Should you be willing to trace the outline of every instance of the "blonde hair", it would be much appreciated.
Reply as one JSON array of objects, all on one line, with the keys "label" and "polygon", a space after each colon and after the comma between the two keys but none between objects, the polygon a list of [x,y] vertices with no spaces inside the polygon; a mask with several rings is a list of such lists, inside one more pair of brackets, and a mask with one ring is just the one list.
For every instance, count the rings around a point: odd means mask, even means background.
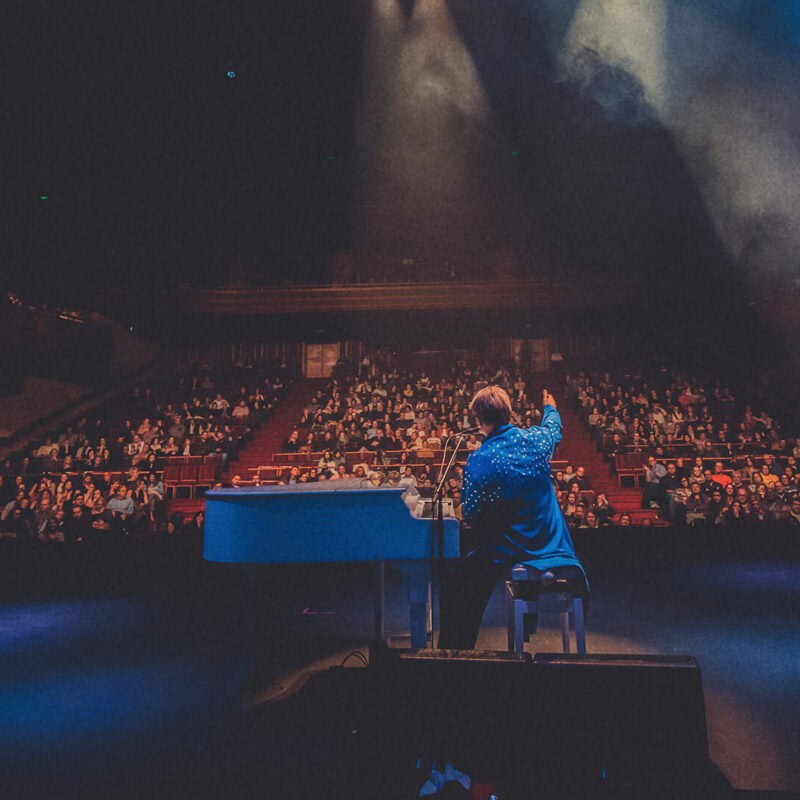
[{"label": "blonde hair", "polygon": [[493,385],[479,390],[470,403],[469,410],[477,419],[480,424],[485,425],[499,426],[507,424],[510,420],[512,412],[511,402],[509,396],[505,390],[499,386]]}]

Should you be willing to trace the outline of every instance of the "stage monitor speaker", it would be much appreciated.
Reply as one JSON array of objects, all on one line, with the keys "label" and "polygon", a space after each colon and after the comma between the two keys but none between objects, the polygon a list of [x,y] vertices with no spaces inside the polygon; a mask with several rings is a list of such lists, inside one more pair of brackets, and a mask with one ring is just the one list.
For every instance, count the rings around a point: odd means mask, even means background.
[{"label": "stage monitor speaker", "polygon": [[538,655],[533,659],[489,652],[375,650],[372,655],[370,684],[374,699],[372,723],[375,747],[372,759],[401,771],[419,759],[450,763],[474,779],[504,787],[506,797],[712,797],[707,783],[709,766],[703,691],[699,666],[693,657],[602,655]]}]

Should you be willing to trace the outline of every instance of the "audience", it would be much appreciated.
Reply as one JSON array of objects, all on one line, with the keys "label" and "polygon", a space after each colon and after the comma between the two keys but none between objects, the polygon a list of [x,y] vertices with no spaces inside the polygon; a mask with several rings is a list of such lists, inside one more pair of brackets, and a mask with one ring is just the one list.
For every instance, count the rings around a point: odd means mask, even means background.
[{"label": "audience", "polygon": [[[386,480],[393,472],[414,484],[421,493],[431,494],[435,486],[444,445],[452,435],[475,424],[469,417],[468,405],[476,390],[491,383],[503,386],[511,398],[515,424],[528,428],[542,415],[528,396],[529,378],[512,366],[491,367],[487,364],[473,364],[462,360],[438,375],[401,369],[390,364],[385,352],[366,355],[357,370],[337,369],[328,384],[314,394],[296,425],[282,445],[284,456],[276,456],[275,465],[283,465],[283,475],[275,481],[293,483],[355,476],[372,480],[377,472]],[[597,527],[611,524],[614,512],[604,495],[596,501],[584,466],[565,465],[565,469],[554,471],[554,485],[570,527]],[[461,453],[452,478],[444,487],[444,495],[453,498],[459,514],[462,468],[469,453],[480,447],[481,435],[469,434],[462,439]],[[301,468],[291,454],[308,453],[311,459]]]},{"label": "audience", "polygon": [[778,421],[765,410],[754,411],[751,400],[737,401],[730,387],[717,381],[709,392],[701,379],[663,369],[646,374],[642,371],[612,377],[610,373],[585,373],[565,378],[565,393],[578,407],[600,450],[616,469],[626,456],[634,458],[634,473],[641,479],[643,508],[658,508],[665,519],[676,525],[708,528],[741,527],[753,523],[772,526],[793,526],[798,524],[791,507],[800,490],[799,460],[800,438],[786,435]]},{"label": "audience", "polygon": [[[0,537],[32,541],[84,542],[102,536],[140,536],[184,530],[175,518],[165,518],[166,489],[162,472],[168,456],[199,455],[216,457],[220,466],[235,458],[253,429],[269,418],[292,376],[284,365],[272,364],[250,369],[239,366],[215,371],[205,366],[181,375],[179,371],[135,388],[131,396],[104,404],[79,420],[3,464],[0,482]],[[196,517],[187,524],[186,531],[202,530],[202,518]]]},{"label": "audience", "polygon": [[[202,511],[189,520],[168,512],[163,467],[170,456],[216,456],[221,467],[234,460],[254,428],[269,418],[294,375],[282,364],[257,368],[234,367],[215,371],[205,365],[136,387],[131,396],[103,406],[5,462],[0,469],[0,537],[25,541],[81,543],[108,537],[145,536],[153,533],[201,535],[204,522]],[[565,396],[577,405],[600,450],[615,468],[623,457],[635,458],[644,509],[655,509],[672,525],[711,529],[744,528],[753,524],[787,527],[800,526],[800,437],[788,436],[774,416],[736,398],[730,387],[717,382],[709,392],[701,380],[664,370],[613,377],[608,372],[565,377]],[[366,355],[356,369],[339,366],[325,387],[316,391],[285,442],[275,465],[285,470],[269,482],[303,483],[356,477],[378,484],[414,484],[423,495],[433,493],[444,446],[457,433],[471,426],[468,403],[478,389],[491,383],[502,385],[511,395],[515,424],[528,428],[542,415],[529,398],[530,377],[511,365],[495,368],[462,360],[440,374],[399,369],[385,351]],[[595,493],[584,466],[555,461],[551,478],[568,525],[574,530],[633,525],[631,513],[617,513],[604,493]],[[462,437],[461,453],[443,490],[459,516],[463,465],[469,453],[480,446],[482,436],[473,433]],[[236,475],[232,485],[262,484],[264,476],[249,480]],[[293,463],[293,455],[308,453],[306,464]]]}]

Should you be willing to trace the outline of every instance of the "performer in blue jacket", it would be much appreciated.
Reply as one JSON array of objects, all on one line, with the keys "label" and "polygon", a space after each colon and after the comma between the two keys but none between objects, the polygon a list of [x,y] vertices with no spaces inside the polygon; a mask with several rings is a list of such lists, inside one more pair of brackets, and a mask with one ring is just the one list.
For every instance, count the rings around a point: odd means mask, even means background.
[{"label": "performer in blue jacket", "polygon": [[585,576],[560,509],[550,475],[550,462],[555,446],[562,438],[561,420],[553,397],[546,389],[543,393],[544,410],[541,426],[522,430],[510,424],[512,408],[508,394],[499,386],[489,386],[477,392],[470,405],[470,410],[477,419],[486,438],[481,447],[469,457],[463,475],[462,498],[462,520],[477,536],[477,546],[455,566],[448,577],[441,603],[439,647],[445,649],[474,649],[483,614],[496,584],[513,564],[524,563],[542,572],[550,572],[559,577]]}]

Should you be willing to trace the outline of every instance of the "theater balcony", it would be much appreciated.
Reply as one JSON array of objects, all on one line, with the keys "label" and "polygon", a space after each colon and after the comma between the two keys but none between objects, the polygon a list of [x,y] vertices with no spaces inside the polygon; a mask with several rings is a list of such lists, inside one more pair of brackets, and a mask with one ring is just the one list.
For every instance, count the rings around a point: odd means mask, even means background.
[{"label": "theater balcony", "polygon": [[[225,287],[208,288],[182,287],[164,292],[161,298],[163,306],[182,314],[229,314],[252,315],[329,312],[523,308],[544,310],[573,309],[577,306],[590,305],[595,308],[617,308],[636,299],[639,287],[632,282],[622,285],[601,280],[584,280],[579,281],[531,280],[504,279],[499,281],[386,283],[315,286],[282,286],[233,288]],[[105,302],[121,311],[136,302],[129,292],[110,289]]]}]

